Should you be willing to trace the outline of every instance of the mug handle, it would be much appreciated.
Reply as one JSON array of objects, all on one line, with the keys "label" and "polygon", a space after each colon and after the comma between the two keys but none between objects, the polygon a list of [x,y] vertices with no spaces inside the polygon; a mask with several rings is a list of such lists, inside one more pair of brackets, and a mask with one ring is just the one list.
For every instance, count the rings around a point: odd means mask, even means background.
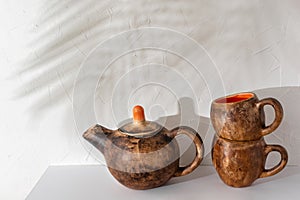
[{"label": "mug handle", "polygon": [[266,145],[264,149],[265,157],[266,159],[268,155],[268,154],[273,151],[279,152],[281,155],[281,161],[277,165],[270,169],[265,169],[265,167],[262,173],[261,172],[260,178],[262,178],[274,175],[281,171],[286,165],[288,160],[288,156],[287,152],[285,148],[279,145]]},{"label": "mug handle", "polygon": [[182,134],[187,135],[191,140],[192,138],[194,145],[195,143],[196,150],[196,154],[194,160],[188,165],[183,167],[179,167],[178,169],[173,176],[176,177],[177,177],[189,174],[190,173],[198,167],[203,159],[204,149],[203,143],[201,138],[197,132],[193,129],[189,127],[184,126],[180,126],[171,130],[171,133],[174,137],[180,134]]},{"label": "mug handle", "polygon": [[275,118],[273,122],[269,125],[261,130],[262,136],[264,136],[274,131],[280,124],[283,118],[283,109],[279,101],[273,98],[266,98],[264,99],[263,99],[256,104],[258,106],[259,110],[264,109],[262,108],[266,105],[270,105],[274,108],[275,112]]}]

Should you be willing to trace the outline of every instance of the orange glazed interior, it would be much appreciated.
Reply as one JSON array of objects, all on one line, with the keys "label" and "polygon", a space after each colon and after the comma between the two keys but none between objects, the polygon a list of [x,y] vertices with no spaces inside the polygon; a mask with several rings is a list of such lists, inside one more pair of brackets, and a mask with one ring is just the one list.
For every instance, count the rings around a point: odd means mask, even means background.
[{"label": "orange glazed interior", "polygon": [[253,97],[253,94],[249,93],[243,93],[241,94],[234,95],[232,96],[226,97],[216,100],[216,103],[232,103],[246,100]]}]

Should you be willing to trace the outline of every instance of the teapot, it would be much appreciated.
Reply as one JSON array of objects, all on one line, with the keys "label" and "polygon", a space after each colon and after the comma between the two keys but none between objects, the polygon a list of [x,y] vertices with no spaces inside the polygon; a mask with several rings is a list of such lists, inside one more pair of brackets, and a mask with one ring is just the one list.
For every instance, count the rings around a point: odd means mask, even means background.
[{"label": "teapot", "polygon": [[[142,106],[137,105],[133,109],[133,121],[126,124],[116,130],[111,130],[102,126],[97,124],[84,132],[83,137],[103,154],[109,171],[116,180],[125,186],[129,188],[141,190],[158,187],[164,184],[173,177],[177,177],[189,174],[199,166],[203,158],[204,148],[202,140],[198,133],[191,128],[184,126],[180,126],[169,131],[158,123],[145,120],[144,110]],[[192,162],[186,166],[179,166],[180,154],[179,147],[175,137],[181,133],[189,137],[195,145],[196,154]]]}]

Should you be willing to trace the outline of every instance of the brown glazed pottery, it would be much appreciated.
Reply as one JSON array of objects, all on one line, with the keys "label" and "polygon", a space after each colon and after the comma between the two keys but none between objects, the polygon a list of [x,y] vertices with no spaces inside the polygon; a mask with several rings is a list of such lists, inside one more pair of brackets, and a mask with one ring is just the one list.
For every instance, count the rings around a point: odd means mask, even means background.
[{"label": "brown glazed pottery", "polygon": [[[190,173],[199,166],[203,158],[204,147],[201,139],[197,132],[188,127],[178,127],[170,131],[155,122],[146,121],[144,115],[144,109],[140,106],[135,106],[133,110],[133,122],[127,124],[116,130],[110,130],[99,125],[96,125],[88,129],[82,136],[103,153],[109,170],[114,177],[122,184],[133,189],[148,189],[160,186],[167,182],[170,178],[185,175]],[[180,153],[178,145],[176,141],[175,136],[183,133],[192,139],[196,147],[196,154],[192,163],[184,167],[179,166]]]},{"label": "brown glazed pottery", "polygon": [[[280,124],[282,120],[283,116],[283,110],[281,104],[277,100],[273,98],[269,98],[258,100],[257,96],[253,93],[247,92],[249,93],[241,93],[228,96],[217,99],[212,102],[211,111],[211,120],[214,128],[216,132],[220,137],[232,140],[244,141],[253,140],[257,140],[275,130]],[[272,124],[265,126],[265,116],[263,108],[266,105],[270,105],[274,108],[275,112],[275,118]]]},{"label": "brown glazed pottery", "polygon": [[[284,168],[287,163],[288,156],[286,150],[282,146],[276,145],[267,145],[262,137],[261,139],[257,140],[244,142],[242,141],[234,141],[221,138],[216,135],[214,147],[212,153],[212,158],[214,166],[223,182],[230,186],[237,187],[243,187],[251,185],[256,179],[271,176],[279,172]],[[268,155],[272,151],[278,151],[281,155],[281,162],[274,167],[270,169],[265,169],[265,165],[266,159]]]}]

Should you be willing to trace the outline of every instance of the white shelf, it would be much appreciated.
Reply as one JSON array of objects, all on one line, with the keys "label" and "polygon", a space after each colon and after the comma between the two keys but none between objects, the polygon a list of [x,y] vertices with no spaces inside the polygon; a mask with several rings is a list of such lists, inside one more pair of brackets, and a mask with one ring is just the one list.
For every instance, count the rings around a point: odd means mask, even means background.
[{"label": "white shelf", "polygon": [[280,173],[268,178],[258,179],[252,186],[244,188],[233,188],[226,185],[221,181],[212,166],[201,166],[191,174],[186,176],[172,179],[165,185],[156,189],[138,191],[129,189],[119,184],[110,174],[106,167],[94,165],[92,166],[82,165],[80,166],[50,166],[46,171],[27,198],[27,200],[80,200],[108,199],[115,199],[130,200],[134,199],[145,200],[170,199],[174,200],[178,199],[216,199],[229,200],[238,199],[242,200],[257,199],[271,200],[282,199],[299,199],[300,193],[300,167],[287,167]]}]

